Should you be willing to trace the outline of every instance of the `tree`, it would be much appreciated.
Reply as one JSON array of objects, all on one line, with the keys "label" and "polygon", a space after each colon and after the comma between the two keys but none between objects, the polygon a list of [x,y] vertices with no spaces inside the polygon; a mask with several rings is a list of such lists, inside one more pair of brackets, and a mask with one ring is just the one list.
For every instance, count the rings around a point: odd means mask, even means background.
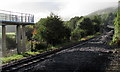
[{"label": "tree", "polygon": [[63,26],[63,22],[56,14],[55,16],[52,12],[52,14],[46,18],[41,19],[36,25],[37,27],[37,34],[35,34],[36,39],[38,39],[46,42],[50,44],[55,45],[62,42],[63,41],[67,39],[69,39],[70,32],[69,29],[65,28],[64,24]]},{"label": "tree", "polygon": [[87,35],[91,35],[94,34],[94,24],[93,26],[92,22],[90,18],[85,18],[82,20],[83,21],[79,23],[79,28],[83,30],[85,30]]},{"label": "tree", "polygon": [[94,31],[96,32],[100,32],[102,26],[101,23],[101,19],[99,15],[98,15],[94,16],[94,18],[92,19],[92,23],[94,26]]},{"label": "tree", "polygon": [[[114,30],[115,34],[114,32],[113,42],[116,44],[119,44],[120,46],[120,7],[118,7],[118,11],[117,16],[115,19],[115,24],[114,22],[115,26],[115,32]],[[119,3],[120,5],[120,2]]]},{"label": "tree", "polygon": [[45,21],[46,23],[47,18],[41,18],[35,25],[36,32],[33,36],[33,39],[37,41],[44,41],[44,38],[43,40],[41,36],[45,35],[42,33],[46,32]]},{"label": "tree", "polygon": [[34,28],[34,27],[30,25],[26,27],[26,35],[28,40],[31,40],[33,35],[32,32],[33,34]]},{"label": "tree", "polygon": [[69,27],[72,31],[76,28],[77,23],[79,20],[80,18],[81,20],[82,16],[80,17],[76,17],[78,16],[72,18],[68,21],[67,22],[66,24],[68,28]]}]

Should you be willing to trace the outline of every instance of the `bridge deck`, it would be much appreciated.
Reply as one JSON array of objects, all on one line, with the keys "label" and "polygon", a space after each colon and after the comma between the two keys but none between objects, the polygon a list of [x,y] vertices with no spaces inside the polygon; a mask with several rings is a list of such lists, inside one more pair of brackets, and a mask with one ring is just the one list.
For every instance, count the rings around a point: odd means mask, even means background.
[{"label": "bridge deck", "polygon": [[31,22],[22,22],[14,21],[10,21],[0,20],[1,24],[0,22],[0,25],[33,25],[35,23]]}]

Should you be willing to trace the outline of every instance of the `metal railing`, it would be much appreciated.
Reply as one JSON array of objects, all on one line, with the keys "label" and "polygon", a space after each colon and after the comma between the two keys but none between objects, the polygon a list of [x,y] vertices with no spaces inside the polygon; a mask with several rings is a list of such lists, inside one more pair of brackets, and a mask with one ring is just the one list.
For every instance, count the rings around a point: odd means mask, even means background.
[{"label": "metal railing", "polygon": [[8,21],[21,22],[25,22],[34,23],[34,15],[25,13],[14,12],[2,10],[0,10],[0,21]]}]

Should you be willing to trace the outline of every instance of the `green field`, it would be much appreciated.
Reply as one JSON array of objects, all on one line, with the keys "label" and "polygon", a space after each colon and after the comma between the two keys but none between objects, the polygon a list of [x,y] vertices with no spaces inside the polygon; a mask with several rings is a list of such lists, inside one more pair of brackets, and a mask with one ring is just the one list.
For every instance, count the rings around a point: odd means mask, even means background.
[{"label": "green field", "polygon": [[[16,35],[16,33],[14,32],[10,32],[12,33],[6,33],[6,35]],[[2,33],[0,33],[0,36],[2,36]]]},{"label": "green field", "polygon": [[[13,37],[17,34],[14,32],[10,32],[12,33],[6,33],[7,36],[12,36]],[[0,40],[2,37],[2,33],[0,33]]]}]

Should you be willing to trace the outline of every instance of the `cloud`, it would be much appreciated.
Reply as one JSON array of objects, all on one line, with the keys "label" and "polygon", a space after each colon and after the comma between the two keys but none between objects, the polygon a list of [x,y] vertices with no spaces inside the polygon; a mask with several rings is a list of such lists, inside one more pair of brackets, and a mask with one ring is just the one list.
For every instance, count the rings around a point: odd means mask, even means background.
[{"label": "cloud", "polygon": [[[59,11],[60,11],[61,7],[63,4],[64,3],[58,2],[26,2],[19,4],[16,8],[16,10],[19,10],[17,11],[22,10],[20,11],[25,12],[29,13],[29,12],[35,15],[35,21],[38,21],[40,18],[47,17],[51,12],[56,13]],[[22,5],[22,6],[21,7],[21,5]],[[24,8],[24,9],[23,10],[23,8]]]},{"label": "cloud", "polygon": [[18,7],[18,8],[22,9],[24,6],[24,9],[30,10],[43,11],[43,12],[46,11],[54,11],[59,10],[60,3],[54,2],[24,2],[26,3],[22,3],[22,7],[20,3]]},{"label": "cloud", "polygon": [[62,17],[63,18],[66,20],[70,19],[71,17],[78,16],[83,16],[95,11],[106,8],[114,6],[117,6],[117,2],[96,2],[94,1],[92,2],[88,1],[86,2],[82,1],[84,2],[78,1],[74,0],[76,1],[70,1],[64,4],[67,4],[62,8],[61,9],[59,12],[59,13]]},{"label": "cloud", "polygon": [[[30,13],[35,15],[35,22],[37,22],[40,18],[45,17],[47,17],[50,13],[51,12],[52,12],[60,16],[65,20],[67,20],[71,18],[71,17],[78,16],[86,15],[97,10],[102,9],[108,7],[117,5],[117,2],[119,0],[2,0],[0,3],[0,9],[4,9],[10,11],[20,12],[25,13]],[[114,3],[115,1],[116,3]]]}]

